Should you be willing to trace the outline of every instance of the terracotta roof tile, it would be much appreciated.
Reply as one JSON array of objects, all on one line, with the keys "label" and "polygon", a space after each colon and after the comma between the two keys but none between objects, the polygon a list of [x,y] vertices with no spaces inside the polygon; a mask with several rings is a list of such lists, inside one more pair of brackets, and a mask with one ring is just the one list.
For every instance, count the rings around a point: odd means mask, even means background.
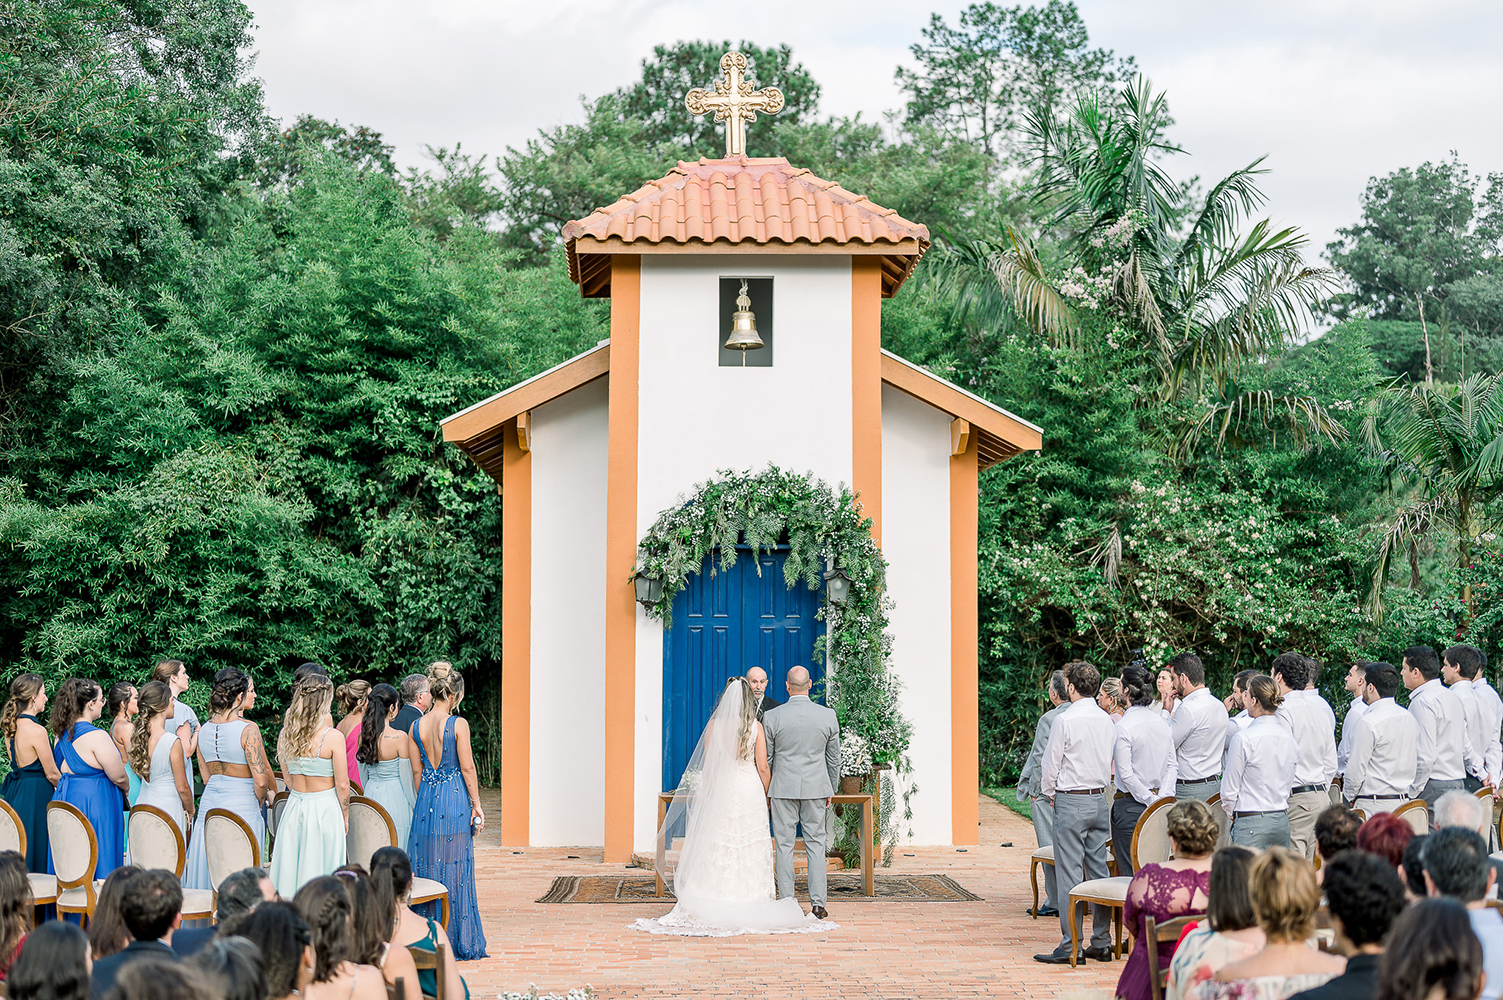
[{"label": "terracotta roof tile", "polygon": [[669,174],[563,228],[571,277],[578,282],[583,269],[580,258],[598,256],[605,241],[648,244],[711,245],[715,243],[892,247],[891,264],[897,274],[883,285],[888,296],[907,278],[930,243],[927,229],[784,160],[781,158],[740,158],[679,163]]}]

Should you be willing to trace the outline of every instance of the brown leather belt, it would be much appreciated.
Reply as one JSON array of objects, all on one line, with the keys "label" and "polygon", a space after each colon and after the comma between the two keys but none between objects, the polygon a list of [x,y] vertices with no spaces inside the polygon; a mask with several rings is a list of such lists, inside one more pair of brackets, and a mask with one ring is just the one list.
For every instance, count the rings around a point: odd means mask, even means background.
[{"label": "brown leather belt", "polygon": [[1273,810],[1271,811],[1238,811],[1233,813],[1233,818],[1238,818],[1265,815],[1280,815],[1285,814],[1288,810]]},{"label": "brown leather belt", "polygon": [[[1114,795],[1114,799],[1131,798],[1131,794],[1125,791],[1117,790]],[[1151,794],[1157,796],[1159,792],[1159,788],[1153,788],[1149,790]]]},{"label": "brown leather belt", "polygon": [[1396,800],[1408,798],[1403,794],[1384,795],[1366,795],[1358,794],[1355,799],[1385,800]]},{"label": "brown leather belt", "polygon": [[1186,785],[1207,783],[1220,780],[1220,774],[1196,779],[1178,779],[1177,783]]},{"label": "brown leather belt", "polygon": [[1090,795],[1101,794],[1105,791],[1104,787],[1089,789],[1083,789],[1061,790],[1062,794],[1083,795]]}]

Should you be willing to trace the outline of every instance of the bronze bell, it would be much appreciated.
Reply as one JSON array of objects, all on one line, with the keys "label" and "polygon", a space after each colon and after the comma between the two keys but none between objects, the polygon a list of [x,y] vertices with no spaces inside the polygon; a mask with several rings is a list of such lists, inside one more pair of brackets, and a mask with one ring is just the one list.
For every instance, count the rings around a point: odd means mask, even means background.
[{"label": "bronze bell", "polygon": [[[726,349],[741,351],[760,349],[765,346],[756,329],[755,315],[751,310],[751,304],[748,294],[748,281],[742,278],[740,292],[736,301],[737,310],[732,317],[732,330],[724,345]],[[743,366],[746,360],[743,353]]]}]

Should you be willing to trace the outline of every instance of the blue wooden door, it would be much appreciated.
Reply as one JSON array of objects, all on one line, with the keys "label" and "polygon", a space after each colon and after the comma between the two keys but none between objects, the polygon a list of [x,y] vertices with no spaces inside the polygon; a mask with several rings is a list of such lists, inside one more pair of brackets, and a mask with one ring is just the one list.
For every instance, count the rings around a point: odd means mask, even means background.
[{"label": "blue wooden door", "polygon": [[815,620],[821,593],[799,584],[789,589],[783,581],[784,552],[765,553],[755,558],[744,549],[732,570],[712,573],[709,559],[676,596],[664,647],[663,734],[663,789],[674,790],[728,679],[759,665],[769,676],[768,693],[777,701],[787,700],[786,673],[793,665],[805,666],[816,680],[822,676],[822,667],[813,662],[813,646],[824,625]]}]

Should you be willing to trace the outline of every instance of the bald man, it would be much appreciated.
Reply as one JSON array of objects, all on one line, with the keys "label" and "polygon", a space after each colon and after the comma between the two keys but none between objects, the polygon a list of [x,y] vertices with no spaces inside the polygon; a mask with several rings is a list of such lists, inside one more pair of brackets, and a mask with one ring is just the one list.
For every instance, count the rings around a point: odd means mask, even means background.
[{"label": "bald man", "polygon": [[775,843],[775,871],[778,898],[794,896],[794,849],[797,830],[801,825],[808,863],[808,883],[811,912],[820,919],[827,918],[826,845],[826,813],[839,782],[840,752],[839,722],[834,711],[809,699],[812,682],[808,670],[796,665],[786,673],[789,702],[767,713],[763,723],[771,775],[768,792]]},{"label": "bald man", "polygon": [[753,691],[754,697],[758,700],[757,719],[762,722],[766,712],[783,704],[766,693],[769,683],[768,674],[758,666],[754,666],[746,673],[745,677]]}]

